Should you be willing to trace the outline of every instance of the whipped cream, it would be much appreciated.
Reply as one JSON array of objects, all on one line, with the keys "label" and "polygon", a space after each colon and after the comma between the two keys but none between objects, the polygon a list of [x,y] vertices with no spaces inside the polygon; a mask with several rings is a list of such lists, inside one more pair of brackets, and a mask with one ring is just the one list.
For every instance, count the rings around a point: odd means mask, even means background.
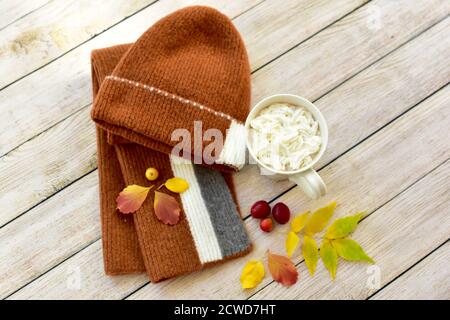
[{"label": "whipped cream", "polygon": [[312,162],[315,154],[319,151],[322,141],[319,125],[310,112],[303,107],[284,103],[277,103],[264,108],[254,119],[250,121],[250,131],[249,129],[251,147],[256,157],[263,163],[269,167],[279,171],[293,171],[298,170],[306,166]]}]

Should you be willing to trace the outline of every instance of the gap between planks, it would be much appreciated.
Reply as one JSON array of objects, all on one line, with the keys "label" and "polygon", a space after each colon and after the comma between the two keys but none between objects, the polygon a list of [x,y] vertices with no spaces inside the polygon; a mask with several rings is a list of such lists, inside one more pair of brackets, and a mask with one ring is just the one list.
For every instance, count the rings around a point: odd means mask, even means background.
[{"label": "gap between planks", "polygon": [[[288,204],[294,212],[300,213],[310,209],[320,207],[333,200],[337,200],[341,205],[334,218],[338,218],[343,215],[364,210],[371,212],[411,185],[450,157],[450,142],[439,139],[450,123],[450,115],[443,113],[449,102],[449,94],[450,86],[446,87],[403,116],[379,133],[339,159],[331,165],[320,171],[323,176],[329,183],[329,193],[320,200],[310,201],[296,188],[278,200]],[[230,284],[219,290],[227,292],[215,298],[225,298],[229,297],[246,298],[247,294],[252,295],[256,290],[243,293],[238,282],[239,269],[238,262],[234,261],[215,270],[173,280],[172,287],[169,283],[166,290],[165,284],[147,285],[135,294],[135,298],[175,298],[175,293],[180,297],[204,298],[209,283],[214,283],[223,280]],[[254,250],[245,260],[262,258],[267,247],[276,252],[284,252],[284,244],[285,234],[262,234],[256,222],[249,219],[247,225],[255,245]],[[378,239],[370,229],[365,232],[358,230],[364,240],[360,242],[370,256],[372,247],[374,250],[377,246],[371,239]],[[276,226],[280,232],[286,231],[290,226]],[[449,229],[443,222],[439,227],[444,229],[440,236]],[[272,281],[266,277],[262,286]],[[345,276],[341,278],[342,284],[346,284]],[[299,257],[293,257],[296,263],[300,262]],[[395,233],[382,235],[395,237]],[[426,154],[426,157],[418,157],[417,154]],[[304,203],[312,204],[305,209]],[[381,259],[378,254],[374,260]],[[399,162],[400,155],[404,161]],[[295,289],[291,288],[286,293],[290,292]],[[280,285],[279,292],[283,291]],[[347,283],[351,287],[353,283]],[[329,280],[327,275],[324,279]]]},{"label": "gap between planks", "polygon": [[[138,36],[137,32],[145,30],[152,21],[156,21],[159,15],[146,16],[152,14],[155,10],[146,10],[98,37],[44,68],[37,74],[30,75],[22,83],[11,87],[6,91],[0,91],[0,96],[6,105],[6,118],[0,119],[0,123],[14,121],[17,125],[6,132],[0,132],[0,140],[6,141],[0,148],[0,153],[4,154],[14,149],[23,142],[64,118],[91,102],[91,86],[89,73],[90,67],[89,58],[91,49],[131,41],[130,37]],[[261,35],[252,32],[253,24],[261,23],[260,19],[275,21],[274,29],[279,24],[279,20],[283,18],[283,12],[278,12],[280,6],[273,8],[272,2],[265,2],[251,10],[249,14],[235,22],[247,45],[253,70],[260,64],[286,50],[292,46],[292,37],[283,37],[276,47],[269,46],[272,37],[278,33],[273,30],[267,34]],[[342,3],[335,9],[332,4],[328,7],[312,8],[316,10],[321,9],[321,19],[312,19],[316,12],[299,12],[300,17],[307,22],[310,20],[320,28],[334,22],[339,17],[355,9],[363,0],[349,0]],[[302,38],[307,38],[317,30],[305,30],[297,28],[293,35]],[[46,78],[47,85],[43,87],[41,91],[35,91],[34,82],[41,80],[38,76]],[[29,111],[26,115],[12,107],[18,104],[27,105]],[[164,15],[171,10],[158,8],[161,12],[157,11],[158,14]],[[57,91],[56,97],[48,97],[48,91]],[[23,91],[31,92],[32,96],[20,96]],[[257,51],[254,47],[260,47],[265,45],[266,49]],[[234,11],[225,13],[230,15],[233,13],[239,15],[243,13]],[[289,0],[292,5],[301,2],[297,0]],[[136,30],[131,36],[129,29]],[[38,103],[44,99],[46,104]],[[46,122],[42,123],[40,118],[44,118]],[[85,75],[80,80],[80,74]],[[295,26],[291,23],[286,26]],[[12,96],[20,99],[11,99]],[[277,19],[271,16],[276,15]]]},{"label": "gap between planks", "polygon": [[[25,45],[21,46],[17,49],[37,44],[36,52],[35,56],[29,56],[27,50],[25,55],[19,55],[23,52],[15,52],[14,58],[9,61],[4,60],[5,68],[14,65],[24,66],[28,68],[33,65],[35,66],[31,70],[26,69],[21,73],[8,80],[0,80],[0,91],[9,87],[17,82],[38,71],[100,35],[108,31],[126,20],[155,5],[161,0],[153,0],[131,13],[124,12],[124,17],[117,21],[101,28],[97,31],[93,32],[91,29],[97,30],[94,20],[91,26],[85,26],[78,28],[83,30],[81,35],[76,35],[70,34],[75,28],[68,26],[58,27],[57,23],[48,30],[49,26],[37,27],[29,31],[23,32],[12,41],[10,47],[0,47],[0,54],[8,53],[8,49],[16,43],[25,43]],[[166,14],[179,8],[191,5],[205,5],[214,7],[221,6],[211,0],[173,0],[171,4],[167,5],[168,0],[160,4],[164,8],[172,9],[164,13]],[[246,8],[242,12],[237,12],[236,17],[267,0],[243,0],[236,7]],[[96,10],[88,6],[80,13],[83,17]],[[224,9],[234,12],[237,8],[232,7],[236,4],[224,3]],[[75,39],[81,36],[81,41],[67,44],[71,39]],[[17,73],[18,68],[15,68],[6,74],[12,74]],[[26,59],[26,61],[15,61],[16,56],[19,58]],[[54,15],[55,8],[46,8]],[[59,23],[64,25],[65,21],[63,18]],[[91,1],[89,5],[93,6],[97,5]],[[129,36],[125,43],[131,41]],[[46,47],[38,47],[43,43]],[[76,0],[71,5],[77,5]],[[123,1],[128,5],[130,1]],[[59,2],[54,2],[57,7]],[[39,62],[35,62],[35,60],[43,60]],[[116,14],[116,9],[112,11]],[[53,51],[58,51],[52,55]]]},{"label": "gap between planks", "polygon": [[[139,0],[132,3],[124,0],[120,5],[117,1],[108,13],[108,6],[103,6],[102,19],[98,21],[98,14],[94,7],[102,4],[98,0],[82,2],[72,0],[70,3],[57,1],[52,2],[31,13],[28,17],[29,21],[19,20],[17,26],[11,25],[3,29],[0,35],[5,45],[0,47],[0,56],[5,56],[0,61],[0,68],[6,69],[4,77],[0,81],[0,92],[4,89],[42,68],[127,19],[158,2],[160,0]],[[23,31],[23,27],[31,29]],[[51,17],[43,18],[46,14]],[[41,24],[36,26],[36,21]],[[73,10],[79,7],[79,11]],[[2,38],[6,33],[6,39]],[[111,18],[110,22],[106,17]],[[23,70],[20,74],[18,70]]]},{"label": "gap between planks", "polygon": [[443,244],[438,247],[413,266],[407,270],[399,277],[389,283],[369,298],[372,300],[393,300],[391,299],[402,300],[420,299],[427,300],[438,300],[436,299],[446,300],[450,300],[450,268],[448,268],[448,261],[450,261],[450,239],[447,239]]},{"label": "gap between planks", "polygon": [[[89,155],[85,155],[86,147],[88,147],[88,152],[91,152],[91,150],[95,150],[95,143],[94,139],[89,139],[95,136],[92,132],[93,127],[86,110],[86,115],[84,120],[78,119],[75,121],[81,122],[79,127],[83,129],[87,126],[85,125],[90,126],[88,131],[82,132],[81,136],[85,140],[77,151],[77,157],[80,149],[83,152],[83,158],[77,163],[75,167],[69,168],[71,167],[64,166],[64,163],[69,164],[66,160],[68,154],[72,151],[65,150],[64,155],[65,159],[59,159],[59,155],[55,157],[50,163],[43,163],[44,168],[40,169],[43,171],[52,173],[47,175],[46,179],[52,181],[52,185],[39,183],[38,185],[36,184],[34,188],[30,188],[29,190],[43,190],[39,193],[41,197],[45,193],[50,192],[48,193],[54,194],[54,188],[53,184],[55,184],[57,189],[62,189],[67,183],[68,179],[75,179],[80,176],[77,171],[76,176],[72,176],[67,174],[82,165],[84,168],[80,169],[86,173],[86,171],[91,171],[96,166],[89,164],[94,162],[95,152],[94,152]],[[15,199],[14,192],[14,188],[10,188],[9,191],[4,191],[3,200],[0,196],[0,203],[6,201],[10,202],[10,199]],[[58,171],[64,171],[66,175],[63,180],[62,183],[54,182],[53,175],[59,175]],[[35,198],[37,191],[32,191],[34,193],[25,198],[35,202],[33,205],[36,205],[36,201],[37,202],[41,202],[47,198],[45,196],[40,199]],[[23,146],[22,148],[14,150],[16,151],[7,155],[12,159],[15,157],[15,153],[21,154],[19,155],[21,156],[25,155],[18,150],[22,149],[27,148],[27,146]],[[23,208],[16,211],[17,210],[11,210],[16,212],[21,211],[23,215],[30,206],[27,207],[26,202],[21,202],[20,205]],[[33,166],[21,171],[20,175],[24,175],[26,171],[31,169],[41,175],[40,170],[36,168],[36,164]],[[62,144],[58,141],[57,145],[53,148],[48,148],[51,150],[55,150],[56,151],[66,146],[66,144]],[[74,121],[73,118],[69,118],[63,123],[60,122],[60,127],[67,123],[70,123],[70,121]],[[3,221],[0,222],[5,225],[7,217],[3,215]],[[44,184],[50,189],[45,192],[43,189]],[[80,136],[78,136],[73,140],[78,142],[80,141]],[[5,163],[12,160],[8,160],[8,157],[3,157]],[[28,142],[30,143],[36,143],[39,139]],[[51,168],[57,166],[57,172]],[[57,129],[52,130],[54,135]],[[63,164],[55,164],[57,158],[57,162]],[[4,172],[10,171],[5,168]],[[61,178],[56,177],[56,181]],[[67,143],[71,143],[68,140]],[[24,197],[23,193],[21,196]],[[19,161],[22,163],[24,161]],[[65,136],[63,132],[63,136]],[[85,121],[86,123],[82,122]]]},{"label": "gap between planks", "polygon": [[[331,182],[329,194],[319,201],[312,201],[313,206],[305,209],[304,204],[310,202],[295,188],[280,199],[294,209],[293,212],[300,212],[319,207],[334,199],[338,201],[340,205],[335,218],[339,218],[343,215],[366,209],[370,212],[376,210],[389,200],[393,191],[400,192],[412,185],[426,173],[431,171],[450,155],[441,154],[441,146],[429,156],[436,156],[434,163],[426,163],[426,159],[417,159],[415,163],[409,163],[401,171],[402,175],[398,176],[399,182],[392,178],[383,185],[374,178],[382,176],[380,164],[382,160],[373,156],[378,153],[383,154],[389,164],[385,169],[389,171],[396,167],[390,160],[396,156],[391,152],[396,146],[395,136],[403,137],[403,131],[414,134],[405,142],[401,152],[406,158],[410,158],[421,139],[414,140],[418,134],[413,130],[425,127],[424,122],[420,127],[415,125],[420,119],[428,123],[440,117],[435,115],[428,120],[426,111],[433,107],[435,111],[443,111],[448,100],[449,86],[445,90],[440,92],[406,114],[387,128],[336,161],[333,165],[320,171]],[[211,275],[196,274],[192,277],[186,277],[174,280],[173,288],[169,290],[149,284],[133,295],[133,298],[174,298],[175,292],[187,297],[202,298],[209,283],[219,281],[219,278],[230,277],[225,281],[233,283],[224,290],[230,291],[222,296],[214,296],[218,298],[234,297],[245,298],[256,290],[244,294],[240,288],[237,275],[239,275],[238,262],[231,263]],[[245,259],[258,258],[264,256],[265,248],[270,248],[275,252],[284,252],[284,234],[273,234],[268,236],[260,233],[257,224],[250,220],[247,224],[255,244],[255,252]],[[356,235],[361,234],[364,240],[360,242],[370,255],[372,246],[367,245],[374,234],[370,229],[365,232],[360,227]],[[418,172],[412,177],[408,172],[425,165],[428,167],[417,177]],[[448,123],[448,117],[435,124],[440,128],[435,132],[441,132]],[[426,135],[428,139],[434,139],[434,127]],[[352,199],[353,203],[343,202],[342,198]],[[347,277],[341,275],[344,285]],[[290,227],[282,227],[281,233]],[[294,257],[294,261],[299,262],[299,257]],[[270,281],[266,278],[262,285]],[[372,183],[378,185],[371,189]],[[441,142],[443,146],[449,142]],[[329,282],[328,275],[324,278]],[[370,170],[377,167],[379,170]],[[303,269],[301,274],[306,274]],[[367,227],[372,225],[363,224]],[[408,149],[409,144],[412,150]],[[352,282],[347,285],[352,286]]]},{"label": "gap between planks", "polygon": [[[97,258],[99,261],[97,262],[101,261],[101,259],[98,255]],[[444,95],[441,92],[440,96]],[[340,162],[344,161],[346,160],[340,160]],[[305,200],[303,199],[298,200],[301,202],[301,200]],[[408,117],[412,117],[410,114]],[[165,284],[161,284],[162,287]],[[207,270],[203,271],[206,272],[207,272]],[[256,232],[258,231],[256,228]],[[292,197],[292,192],[291,195]],[[231,263],[233,262],[228,262]],[[100,272],[101,274],[101,269]],[[235,270],[234,273],[236,272]],[[428,101],[427,103],[429,103]],[[249,222],[248,224],[250,224]],[[97,244],[99,244],[98,242]],[[100,262],[99,264],[101,264]],[[64,276],[63,274],[62,276]],[[88,250],[89,252],[89,249]]]},{"label": "gap between planks", "polygon": [[[50,0],[38,0],[40,1],[32,0],[26,1],[20,1],[20,4],[15,2],[13,3],[9,1],[4,1],[9,5],[13,5],[14,9],[7,6],[6,8],[1,5],[0,10],[4,15],[2,17],[2,22],[5,25],[0,26],[0,32],[9,26],[15,23],[33,13],[39,10],[52,1]],[[5,12],[10,15],[10,18],[5,16]],[[33,4],[33,8],[30,8],[30,4]],[[11,17],[11,12],[14,11]]]},{"label": "gap between planks", "polygon": [[[398,198],[404,197],[412,192],[417,188],[417,184],[424,184],[424,180],[431,178],[429,176],[434,174],[438,172],[442,174],[444,168],[449,167],[449,159],[447,159],[441,163],[436,166],[436,167],[425,173],[421,176],[415,181],[400,192],[396,194],[391,198],[377,207],[372,211],[367,213],[367,215],[357,224],[366,223],[370,223],[371,220],[373,220],[373,216],[380,210],[382,211],[384,207],[391,205],[397,201],[398,201]],[[262,291],[270,290],[270,286],[277,285],[273,280],[269,283],[262,288],[261,288],[249,297],[248,299],[258,298]],[[297,269],[307,269],[303,267],[304,262],[304,258],[300,258],[299,262],[295,264]],[[395,280],[402,275],[405,271],[390,281],[387,285]],[[431,251],[432,252],[441,246],[441,244],[436,248]],[[383,290],[384,286],[381,288],[376,290]],[[419,262],[414,262],[413,266],[417,263]],[[371,297],[368,295],[367,299]],[[324,269],[325,275],[326,273]]]},{"label": "gap between planks", "polygon": [[[449,217],[444,213],[448,210],[449,196],[445,193],[448,186],[450,161],[447,160],[401,193],[379,208],[362,222],[353,236],[358,241],[362,240],[362,245],[367,249],[368,244],[377,244],[372,246],[373,255],[380,272],[380,289],[367,286],[367,265],[350,263],[340,260],[337,275],[337,279],[333,282],[329,277],[328,272],[319,262],[315,278],[307,276],[307,270],[304,263],[297,264],[297,268],[306,278],[298,285],[287,291],[277,284],[273,282],[253,295],[253,299],[275,299],[279,298],[300,299],[366,299],[374,292],[381,291],[385,284],[389,283],[398,277],[412,265],[447,240],[450,223]],[[441,211],[437,215],[432,213],[437,209]],[[428,217],[435,223],[431,224],[427,221]],[[434,232],[433,236],[427,236]],[[440,226],[435,225],[438,221]]]},{"label": "gap between planks", "polygon": [[[79,177],[70,182],[69,183],[68,185],[63,188],[58,190],[55,194],[59,192],[65,188],[71,185],[75,182],[81,179],[87,175],[95,170],[96,169],[91,169],[91,170]],[[37,206],[43,202],[48,199],[49,198],[47,198],[33,206],[20,215],[11,220],[7,223],[5,225],[12,222],[13,221],[24,214]],[[293,187],[291,187],[281,192],[283,193],[276,195],[275,196],[275,197],[271,199],[273,200],[279,197],[283,194],[290,190]],[[359,142],[363,141],[375,133],[382,129],[382,127],[378,129],[369,134],[370,135]],[[330,163],[342,154],[342,153],[330,160],[320,167],[321,168],[325,165]],[[401,116],[401,113],[395,117],[384,124],[388,124],[393,121],[400,116]],[[82,145],[83,144],[85,142],[81,141]],[[403,45],[398,48],[398,49],[402,47]],[[405,113],[408,109],[404,111]],[[343,82],[347,82],[347,80]],[[375,61],[378,62],[379,60]]]},{"label": "gap between planks", "polygon": [[[63,170],[66,176],[61,182],[57,182],[56,185],[59,190],[62,186],[63,188],[65,184],[67,184],[68,179],[75,179],[81,176],[78,172],[73,172],[75,169],[70,167],[64,170]],[[45,181],[43,184],[39,182],[40,183],[35,185],[35,188],[31,188],[30,190],[39,190],[39,195],[47,194],[45,193],[53,194],[53,185],[49,186],[46,187],[50,189],[48,190],[43,189],[46,185]],[[37,200],[36,202],[27,207],[25,202],[20,202],[23,209],[21,210],[17,210],[17,212],[21,212],[23,213],[27,211],[31,206],[35,206],[37,202],[41,202],[46,199],[48,199],[48,197],[46,196],[42,196],[42,198]],[[238,176],[239,182],[245,185],[245,183],[251,183],[255,182],[255,181],[251,179],[247,179],[247,176],[252,174],[247,175],[244,170],[244,173]],[[18,172],[17,171],[17,176],[20,176],[22,174],[26,174],[26,176],[30,176],[29,175],[26,171],[31,169],[36,170],[36,167],[32,165],[28,166],[27,166]],[[45,164],[46,167],[45,170],[47,173],[47,170],[53,172],[52,168],[56,166],[57,167],[61,166],[60,165],[60,164],[56,162],[56,160],[53,160],[51,164]],[[2,201],[6,201],[10,198],[13,200],[15,200],[10,197],[14,196],[11,193],[14,188],[10,189],[12,190],[6,191],[5,189],[4,200]],[[82,167],[76,169],[80,170],[85,172],[84,173],[92,171],[95,166],[96,165],[91,165],[87,171]],[[279,193],[283,191],[282,188],[287,189],[292,185],[290,185],[286,184],[287,187],[280,186],[282,187],[278,190],[277,188],[276,192]],[[26,198],[31,200],[35,199],[36,194],[37,192],[33,194],[31,194]],[[275,194],[269,194],[265,197],[268,198],[272,198],[277,195]],[[91,143],[86,143],[86,146],[90,147],[94,144],[92,139]],[[59,157],[58,157],[53,158],[57,160],[63,153],[67,159],[67,152],[63,152]],[[86,161],[86,157],[82,158],[79,163],[85,163]],[[53,182],[53,178],[51,175],[46,178],[43,179],[48,179]],[[89,124],[83,123],[84,124],[80,127],[82,128],[86,128],[84,127],[91,125]],[[91,153],[90,152],[90,157],[88,158],[95,157],[95,152]],[[315,94],[318,95],[323,95],[323,92],[319,92]],[[28,185],[34,181],[29,181],[29,180],[28,179],[27,184]],[[23,156],[23,152],[17,152],[22,156]],[[7,179],[3,179],[1,180],[7,181],[8,177],[4,177]],[[88,121],[89,116],[87,116],[85,121]],[[85,136],[87,132],[83,132],[83,136]],[[55,171],[54,174],[58,174],[59,175],[58,171]],[[56,149],[61,147],[57,145]],[[58,160],[60,162],[64,162],[62,158],[61,161]],[[79,149],[84,152],[83,148]],[[93,130],[89,126],[89,130]],[[264,183],[264,179],[260,182]],[[5,219],[2,223],[6,223]],[[95,147],[93,147],[92,150],[95,150]],[[88,160],[93,163],[94,161],[93,159],[92,161]],[[55,177],[56,179],[60,179],[61,178]],[[15,158],[12,156],[11,160]],[[246,177],[242,179],[239,178],[242,177]],[[315,82],[313,81],[306,81],[309,82]],[[326,162],[324,161],[323,160],[322,164]],[[75,153],[73,157],[76,157]],[[16,160],[14,161],[19,161],[20,163],[20,160]],[[67,174],[70,173],[72,172],[74,173],[71,174]],[[17,186],[18,189],[21,186]],[[12,213],[15,215],[18,213]],[[315,80],[313,79],[307,79],[310,80]],[[52,146],[50,149],[53,150]],[[70,178],[72,176],[75,178]],[[267,187],[267,183],[266,181],[266,185]],[[2,202],[1,200],[0,198],[0,202]],[[34,159],[33,162],[34,164]],[[8,169],[3,169],[6,170]]]}]

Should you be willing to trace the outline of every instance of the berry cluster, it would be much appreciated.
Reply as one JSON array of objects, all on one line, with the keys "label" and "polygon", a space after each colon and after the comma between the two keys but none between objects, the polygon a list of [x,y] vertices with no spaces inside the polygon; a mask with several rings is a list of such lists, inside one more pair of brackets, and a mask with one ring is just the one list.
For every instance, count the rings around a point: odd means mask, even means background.
[{"label": "berry cluster", "polygon": [[261,219],[260,223],[260,227],[264,232],[268,232],[272,231],[273,227],[273,220],[268,216],[272,213],[273,218],[277,223],[281,224],[285,224],[289,221],[290,217],[290,210],[286,204],[279,202],[274,205],[272,209],[267,201],[261,200],[254,203],[251,208],[251,216],[257,219]]}]

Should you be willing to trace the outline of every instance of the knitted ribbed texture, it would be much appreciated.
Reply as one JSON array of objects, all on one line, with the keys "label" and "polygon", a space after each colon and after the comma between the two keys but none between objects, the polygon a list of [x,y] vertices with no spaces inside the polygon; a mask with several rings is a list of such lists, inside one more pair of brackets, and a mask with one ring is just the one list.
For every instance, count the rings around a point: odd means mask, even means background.
[{"label": "knitted ribbed texture", "polygon": [[[180,10],[162,19],[146,31],[128,51],[102,85],[95,100],[92,117],[102,128],[136,143],[168,154],[179,142],[171,140],[174,130],[182,128],[188,130],[194,138],[194,121],[201,121],[203,130],[200,140],[206,130],[211,128],[220,130],[224,138],[232,124],[239,124],[241,129],[237,132],[245,133],[242,125],[248,113],[250,102],[250,70],[247,54],[240,35],[227,17],[212,8],[197,6]],[[181,156],[210,163],[220,157],[220,163],[233,169],[242,167],[245,156],[245,143],[242,134],[231,142],[226,143],[232,150],[219,150],[211,157],[205,157],[204,148],[211,141],[200,141],[200,148],[196,150],[193,142],[189,153]]]},{"label": "knitted ribbed texture", "polygon": [[[184,216],[184,211],[178,223],[172,227],[164,224],[159,221],[153,211],[154,193],[150,192],[148,197],[141,208],[134,215],[135,225],[146,268],[152,280],[159,280],[200,269],[201,265],[189,227],[188,223]],[[160,173],[160,177],[159,181],[164,181],[173,177],[170,165],[170,161],[167,155],[159,152],[153,152],[144,147],[134,144],[116,145],[117,154],[121,166],[126,185],[136,184],[141,185],[148,185],[149,183],[143,174],[148,167],[156,167]],[[181,203],[179,195],[174,195],[179,203]]]},{"label": "knitted ribbed texture", "polygon": [[121,169],[113,147],[106,142],[106,132],[98,128],[97,129],[98,157],[107,161],[99,161],[100,208],[102,213],[101,215],[102,233],[103,250],[105,265],[105,269],[108,274],[122,274],[145,271],[143,260],[135,229],[134,230],[133,216],[121,214],[116,209],[115,199],[125,184],[120,173]]},{"label": "knitted ribbed texture", "polygon": [[[120,214],[117,210],[115,199],[125,184],[121,171],[120,165],[113,146],[107,143],[107,132],[97,126],[97,148],[99,180],[100,202],[102,233],[102,238],[105,272],[111,275],[145,272],[145,268],[133,221],[133,216]],[[95,98],[99,88],[99,84],[103,81],[104,77],[110,73],[129,47],[129,45],[121,45],[119,46],[111,47],[106,50],[97,50],[92,53],[92,72],[93,94]]]},{"label": "knitted ribbed texture", "polygon": [[[241,39],[228,19],[213,9],[202,7],[192,7],[178,11],[163,19],[148,30],[134,45],[123,45],[92,51],[93,88],[95,100],[92,116],[97,123],[98,156],[103,247],[105,272],[112,275],[146,271],[152,281],[158,281],[204,268],[247,253],[252,247],[240,217],[232,184],[232,175],[187,163],[179,163],[178,157],[168,156],[174,144],[170,139],[171,129],[184,128],[192,132],[193,120],[202,120],[203,129],[216,128],[225,133],[227,128],[243,121],[248,111],[250,93],[248,60]],[[153,211],[153,189],[141,208],[135,214],[122,214],[116,210],[116,197],[125,186],[130,184],[149,185],[143,174],[148,167],[156,167],[160,174],[157,185],[176,175],[187,179],[191,186],[185,193],[175,196],[182,209],[179,223],[173,226],[166,225],[159,221]],[[223,170],[239,167],[239,162],[208,165]],[[229,147],[225,152],[219,151],[224,159],[238,159]],[[175,98],[166,97],[167,92],[173,93]],[[159,93],[149,89],[158,87]],[[166,39],[171,32],[173,39]],[[228,139],[228,145],[236,145]]]}]

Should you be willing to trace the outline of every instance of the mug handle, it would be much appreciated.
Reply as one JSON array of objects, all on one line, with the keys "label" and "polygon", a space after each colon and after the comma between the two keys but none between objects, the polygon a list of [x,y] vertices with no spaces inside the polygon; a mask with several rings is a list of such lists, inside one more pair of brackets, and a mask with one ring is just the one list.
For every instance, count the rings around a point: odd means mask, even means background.
[{"label": "mug handle", "polygon": [[326,194],[327,190],[326,186],[324,182],[318,173],[314,169],[309,169],[309,170],[289,176],[289,180],[295,183],[304,191],[306,195],[313,199],[317,199]]}]

